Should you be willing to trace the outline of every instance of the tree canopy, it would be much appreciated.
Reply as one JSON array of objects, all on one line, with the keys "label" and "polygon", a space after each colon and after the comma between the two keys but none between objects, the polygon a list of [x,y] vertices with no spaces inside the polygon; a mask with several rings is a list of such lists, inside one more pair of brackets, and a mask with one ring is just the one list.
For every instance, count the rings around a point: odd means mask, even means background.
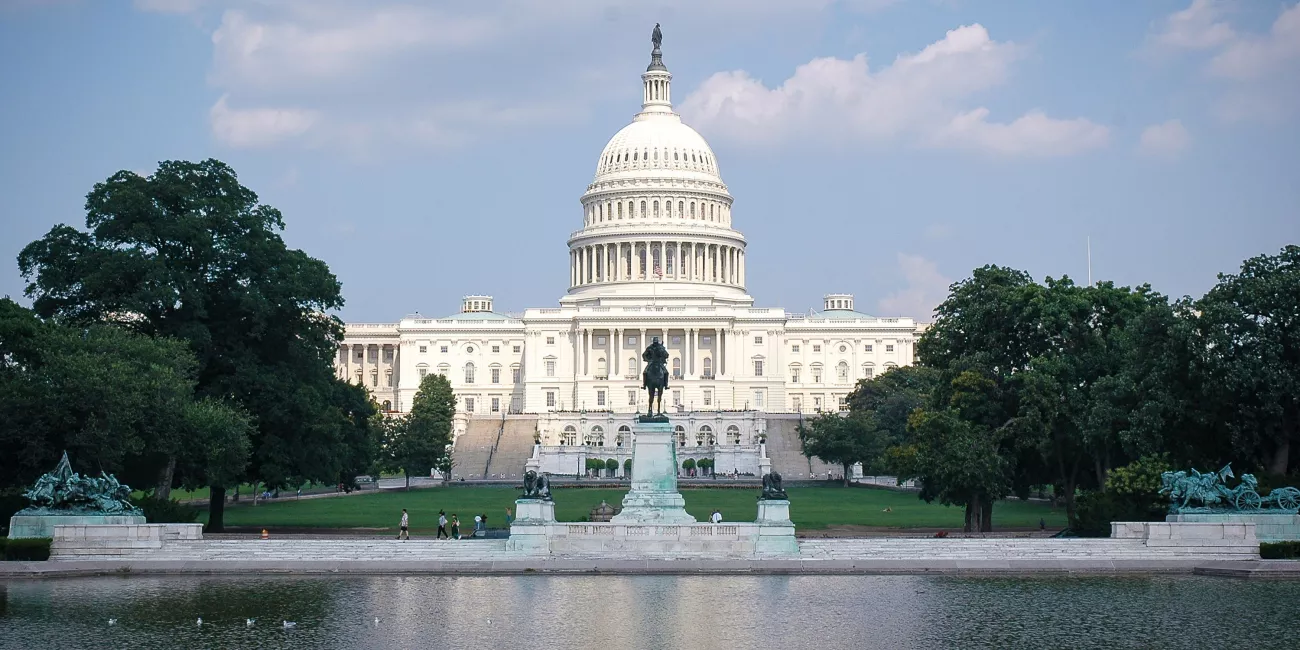
[{"label": "tree canopy", "polygon": [[442,467],[452,442],[452,427],[455,410],[455,398],[449,380],[441,374],[427,374],[421,381],[410,410],[404,419],[391,419],[388,425],[391,465],[404,471],[409,488],[409,479],[413,470],[419,475],[427,475],[430,469]]}]

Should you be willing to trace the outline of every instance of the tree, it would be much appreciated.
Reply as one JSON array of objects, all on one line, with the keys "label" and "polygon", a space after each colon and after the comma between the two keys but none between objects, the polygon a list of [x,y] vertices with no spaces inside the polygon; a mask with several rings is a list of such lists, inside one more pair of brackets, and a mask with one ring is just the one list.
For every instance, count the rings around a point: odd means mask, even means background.
[{"label": "tree", "polygon": [[925,405],[933,392],[938,379],[938,372],[931,367],[915,365],[892,368],[872,378],[860,380],[855,389],[847,398],[850,412],[871,414],[873,421],[891,445],[899,443],[906,438],[908,419],[912,411]]},{"label": "tree", "polygon": [[805,453],[842,466],[844,486],[850,485],[851,468],[856,462],[868,466],[876,462],[886,448],[888,441],[887,435],[879,429],[872,413],[851,411],[845,417],[836,413],[825,413],[800,425],[798,432]]},{"label": "tree", "polygon": [[[356,459],[358,438],[348,432],[331,363],[343,331],[340,321],[323,313],[341,307],[340,285],[325,264],[285,245],[279,233],[284,226],[281,214],[239,183],[234,170],[217,160],[199,162],[166,161],[148,178],[123,170],[94,187],[86,199],[86,233],[62,224],[22,250],[18,264],[37,313],[77,327],[108,322],[154,337],[171,337],[185,341],[198,359],[197,394],[236,402],[256,421],[246,478],[279,487],[303,480],[334,481]],[[219,530],[225,490],[212,485],[209,530]]]},{"label": "tree", "polygon": [[1261,255],[1244,261],[1238,274],[1219,274],[1219,282],[1196,304],[1207,363],[1216,384],[1221,387],[1232,407],[1226,415],[1235,448],[1275,475],[1288,474],[1294,457],[1300,453],[1300,378],[1300,246],[1288,245],[1276,255]]},{"label": "tree", "polygon": [[996,433],[971,422],[952,409],[935,411],[918,410],[912,414],[910,427],[913,435],[910,445],[894,452],[895,457],[903,459],[899,479],[917,478],[921,485],[920,498],[928,502],[936,500],[945,505],[959,505],[965,508],[964,531],[969,532],[992,532],[992,502],[1005,496],[1009,489],[1007,461],[1000,451]]},{"label": "tree", "polygon": [[449,454],[449,449],[452,442],[452,423],[455,410],[455,398],[449,381],[442,374],[429,374],[422,379],[409,413],[401,423],[394,451],[395,464],[405,473],[408,488],[412,468],[418,469],[421,475],[427,475],[430,469],[438,467],[442,459]]}]

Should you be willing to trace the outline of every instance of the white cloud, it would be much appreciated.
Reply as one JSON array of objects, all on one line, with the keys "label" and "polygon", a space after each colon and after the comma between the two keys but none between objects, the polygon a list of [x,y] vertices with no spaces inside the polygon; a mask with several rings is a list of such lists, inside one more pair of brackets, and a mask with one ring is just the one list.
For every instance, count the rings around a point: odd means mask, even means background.
[{"label": "white cloud", "polygon": [[223,95],[210,110],[210,122],[213,133],[218,140],[230,146],[245,148],[262,147],[306,133],[318,119],[312,111],[300,109],[272,108],[232,109],[227,104],[227,96]]},{"label": "white cloud", "polygon": [[993,41],[984,27],[977,24],[950,30],[944,38],[911,55],[901,55],[891,64],[873,73],[864,54],[850,60],[819,58],[798,67],[792,77],[772,89],[742,71],[716,73],[685,99],[680,111],[708,134],[753,143],[812,138],[828,142],[883,140],[907,135],[929,145],[971,147],[1008,155],[1063,155],[1105,145],[1107,129],[1084,119],[1058,120],[1035,110],[1008,124],[987,122],[988,109],[960,107],[961,101],[1003,83],[1023,49],[1013,44]]},{"label": "white cloud", "polygon": [[879,314],[889,317],[896,316],[915,318],[919,321],[929,321],[933,316],[934,310],[948,295],[952,280],[942,275],[933,261],[928,260],[921,256],[899,253],[897,257],[900,270],[906,283],[904,288],[879,300]]},{"label": "white cloud", "polygon": [[1191,137],[1179,119],[1172,119],[1163,123],[1149,126],[1142,131],[1138,146],[1138,151],[1143,154],[1155,156],[1174,157],[1188,149],[1191,143]]},{"label": "white cloud", "polygon": [[1265,33],[1243,32],[1221,19],[1233,5],[1210,0],[1193,0],[1190,6],[1167,17],[1160,29],[1149,36],[1148,44],[1155,52],[1174,53],[1196,50],[1209,56],[1203,67],[1206,75],[1221,82],[1214,112],[1226,121],[1250,119],[1282,119],[1300,109],[1300,38],[1300,2],[1284,8]]}]

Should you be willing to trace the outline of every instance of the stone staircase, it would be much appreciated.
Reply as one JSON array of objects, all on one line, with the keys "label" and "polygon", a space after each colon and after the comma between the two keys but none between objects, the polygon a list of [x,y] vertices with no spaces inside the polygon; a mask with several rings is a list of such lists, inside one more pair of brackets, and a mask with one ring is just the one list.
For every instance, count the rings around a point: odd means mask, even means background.
[{"label": "stone staircase", "polygon": [[525,463],[531,457],[537,426],[537,417],[533,415],[508,415],[487,468],[487,477],[494,479],[509,479],[522,481]]},{"label": "stone staircase", "polygon": [[452,479],[476,480],[488,478],[505,479],[522,479],[523,465],[531,454],[537,420],[536,415],[508,415],[503,419],[499,417],[472,418],[468,421],[466,431],[456,439],[452,454],[453,458]]},{"label": "stone staircase", "polygon": [[1247,545],[1192,548],[1184,546],[1148,546],[1139,539],[1081,538],[835,538],[800,541],[801,555],[804,559],[843,560],[1144,560],[1175,559],[1234,560],[1259,558],[1256,550]]},{"label": "stone staircase", "polygon": [[802,454],[802,445],[797,432],[800,420],[798,414],[769,414],[767,418],[766,441],[767,456],[771,459],[773,470],[781,474],[784,480],[807,480],[813,477],[825,478],[828,471],[837,475],[842,472],[842,467],[828,464],[817,458],[810,459]]},{"label": "stone staircase", "polygon": [[466,431],[456,438],[452,453],[453,465],[451,474],[453,480],[460,478],[470,479],[482,479],[490,457],[501,429],[502,421],[499,417],[473,418],[468,420]]}]

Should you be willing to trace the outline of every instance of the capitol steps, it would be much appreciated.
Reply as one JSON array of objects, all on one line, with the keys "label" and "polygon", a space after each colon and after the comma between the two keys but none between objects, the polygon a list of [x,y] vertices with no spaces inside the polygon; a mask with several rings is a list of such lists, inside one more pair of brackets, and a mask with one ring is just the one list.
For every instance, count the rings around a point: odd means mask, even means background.
[{"label": "capitol steps", "polygon": [[456,438],[452,453],[452,478],[479,479],[484,478],[484,471],[502,426],[502,418],[472,418],[468,420],[466,431]]},{"label": "capitol steps", "polygon": [[799,418],[794,416],[780,417],[769,415],[767,419],[766,440],[767,457],[772,460],[772,469],[781,474],[785,480],[806,480],[810,478],[825,477],[828,471],[837,474],[843,471],[841,467],[828,464],[817,458],[810,459],[803,454],[801,442],[798,435]]},{"label": "capitol steps", "polygon": [[504,425],[487,469],[487,478],[500,479],[522,479],[525,463],[531,457],[537,430],[537,418],[533,416],[507,416]]}]

